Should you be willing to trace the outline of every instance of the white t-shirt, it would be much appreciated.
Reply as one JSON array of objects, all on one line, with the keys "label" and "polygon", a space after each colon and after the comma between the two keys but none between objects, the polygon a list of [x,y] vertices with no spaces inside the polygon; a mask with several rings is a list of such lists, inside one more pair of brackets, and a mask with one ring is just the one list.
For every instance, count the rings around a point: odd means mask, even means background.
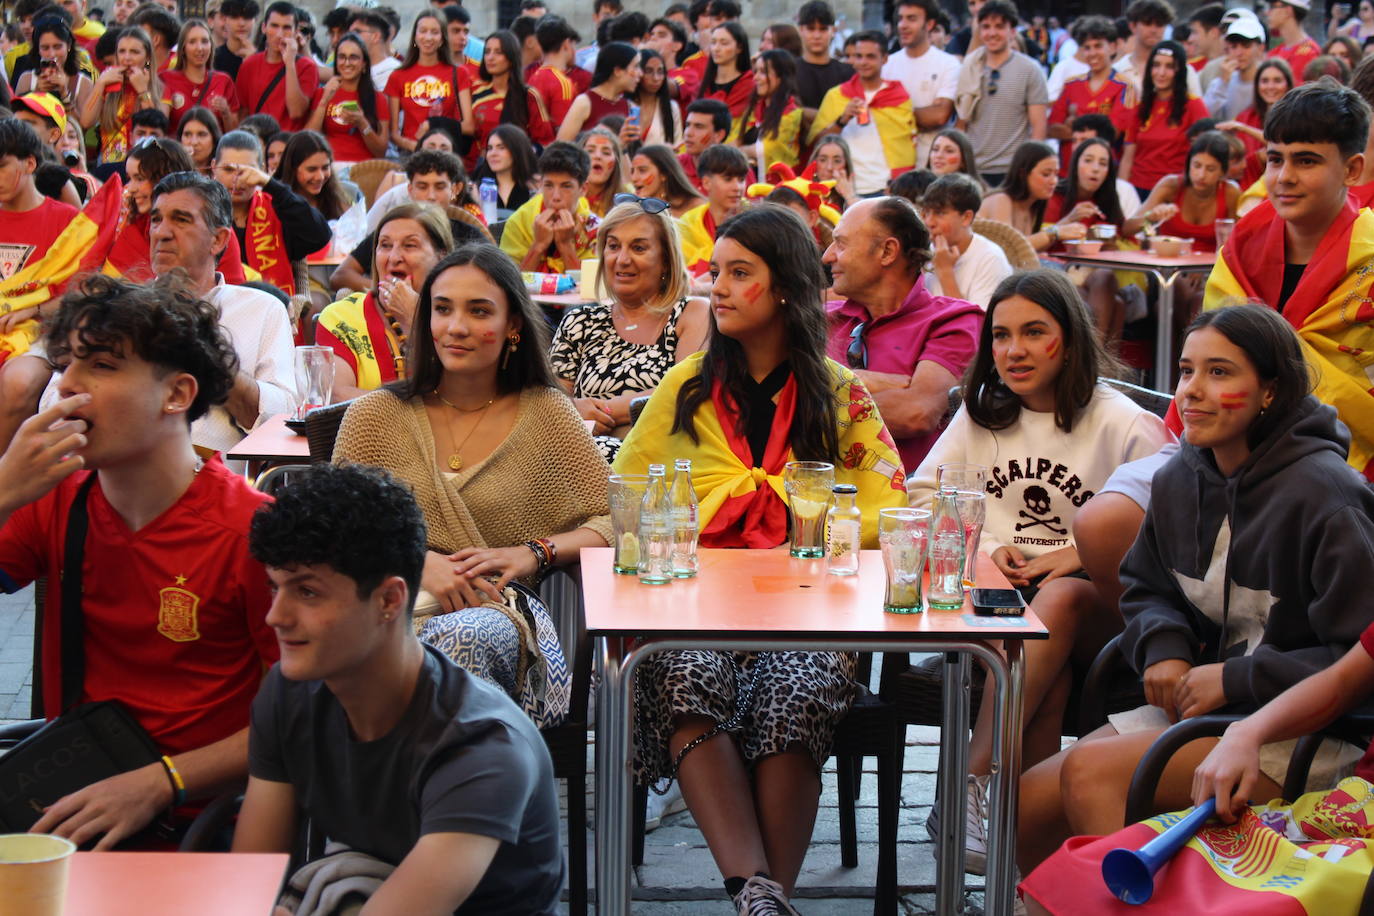
[{"label": "white t-shirt", "polygon": [[1066,82],[1070,79],[1090,73],[1090,66],[1070,56],[1061,58],[1060,62],[1054,66],[1047,81],[1047,86],[1050,102],[1055,102],[1062,92]]},{"label": "white t-shirt", "polygon": [[[986,311],[992,294],[1000,282],[1013,273],[1013,269],[1002,248],[995,243],[974,232],[970,245],[954,264],[955,279],[963,300],[977,304]],[[950,295],[941,291],[941,285],[936,272],[928,268],[926,276],[926,288],[933,295]]]},{"label": "white t-shirt", "polygon": [[1142,204],[1139,193],[1129,181],[1118,178],[1116,182],[1117,194],[1122,214],[1127,218],[1133,217]]},{"label": "white t-shirt", "polygon": [[[887,162],[878,128],[871,117],[867,125],[859,125],[859,117],[854,117],[842,128],[841,135],[850,147],[854,174],[852,175],[855,192],[860,195],[874,194],[885,190],[891,175],[891,169]],[[869,105],[878,90],[865,91],[865,102]]]},{"label": "white t-shirt", "polygon": [[368,233],[375,232],[382,219],[393,207],[411,202],[408,182],[404,182],[390,188],[376,199],[366,215],[367,229]]},{"label": "white t-shirt", "polygon": [[[926,108],[941,99],[954,101],[960,64],[959,59],[933,46],[928,46],[926,51],[918,57],[911,57],[904,48],[892,53],[882,69],[882,78],[901,82],[910,97],[914,108]],[[934,135],[942,128],[918,129],[917,140],[917,168],[925,168]]]},{"label": "white t-shirt", "polygon": [[[1119,77],[1129,82],[1133,86],[1137,99],[1141,91],[1141,73],[1137,71],[1132,55],[1127,54],[1115,61],[1113,67]],[[1191,67],[1185,65],[1187,84],[1190,96],[1201,98],[1203,94],[1198,72]]]},{"label": "white t-shirt", "polygon": [[1072,525],[1078,508],[1100,490],[1121,464],[1155,454],[1172,437],[1161,419],[1107,386],[1099,385],[1088,405],[1074,421],[1072,432],[1066,433],[1056,425],[1053,412],[1040,413],[1022,409],[1015,423],[997,432],[973,423],[963,405],[906,484],[912,507],[928,507],[935,488],[938,465],[951,462],[980,464],[990,468],[981,548],[990,554],[1002,546],[1015,546],[1027,560],[1073,544]]},{"label": "white t-shirt", "polygon": [[400,68],[402,62],[393,55],[389,55],[379,62],[370,67],[372,79],[375,87],[385,87],[391,73]]}]

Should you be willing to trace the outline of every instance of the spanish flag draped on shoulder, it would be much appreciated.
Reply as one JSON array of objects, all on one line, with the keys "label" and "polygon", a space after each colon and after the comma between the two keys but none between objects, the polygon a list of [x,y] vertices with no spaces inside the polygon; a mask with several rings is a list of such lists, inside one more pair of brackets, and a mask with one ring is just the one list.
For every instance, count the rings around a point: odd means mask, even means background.
[{"label": "spanish flag draped on shoulder", "polygon": [[[878,132],[887,164],[892,178],[916,167],[915,122],[910,98],[900,81],[884,80],[882,86],[868,103],[868,109]],[[857,75],[846,82],[831,88],[823,98],[807,138],[808,145],[813,145],[823,132],[837,122],[851,99],[865,99],[865,92]]]},{"label": "spanish flag draped on shoulder", "polygon": [[[44,254],[0,283],[0,315],[34,308],[61,294],[72,277],[80,273],[99,270],[105,261],[120,222],[123,186],[118,176],[112,176],[53,241]],[[36,316],[21,323],[0,337],[0,364],[10,357],[24,354],[38,337],[40,327]]]},{"label": "spanish flag draped on shoulder", "polygon": [[[1374,212],[1359,208],[1353,196],[1331,225],[1293,292],[1279,311],[1298,333],[1306,359],[1316,374],[1314,396],[1335,408],[1352,435],[1348,463],[1367,477],[1374,480],[1374,302],[1370,296],[1374,278]],[[1278,307],[1285,262],[1285,224],[1267,200],[1240,219],[1207,281],[1203,308],[1210,309],[1251,300]]]}]

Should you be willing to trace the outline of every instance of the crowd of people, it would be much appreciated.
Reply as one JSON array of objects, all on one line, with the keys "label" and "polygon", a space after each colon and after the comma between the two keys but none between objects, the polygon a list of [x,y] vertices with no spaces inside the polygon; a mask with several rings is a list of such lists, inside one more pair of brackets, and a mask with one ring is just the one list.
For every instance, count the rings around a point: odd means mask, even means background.
[{"label": "crowd of people", "polygon": [[[1170,722],[1218,710],[1254,713],[1225,736],[1190,743],[1166,769],[1154,802],[1161,813],[1215,797],[1225,817],[1280,794],[1288,764],[1283,742],[1357,704],[1374,686],[1374,616],[1356,597],[1374,550],[1371,260],[1374,256],[1374,5],[1312,23],[1307,0],[1271,0],[1263,11],[1211,2],[1180,18],[1165,0],[1130,0],[1121,18],[1025,16],[1010,0],[974,0],[953,14],[933,0],[895,0],[890,24],[842,33],[827,0],[750,35],[737,0],[675,2],[657,18],[593,0],[596,35],[584,36],[540,0],[525,0],[510,26],[479,37],[462,5],[436,2],[408,24],[387,6],[337,7],[320,21],[288,1],[212,0],[201,20],[161,3],[17,0],[0,92],[0,589],[47,579],[40,694],[50,719],[80,701],[117,700],[149,735],[162,760],[41,800],[36,828],[109,849],[166,844],[215,793],[248,780],[234,850],[288,850],[302,818],[368,863],[369,912],[555,913],[564,877],[552,767],[539,732],[570,716],[570,667],[538,582],[612,539],[607,476],[690,458],[703,548],[775,548],[787,541],[786,462],[826,460],[856,493],[865,547],[875,547],[878,509],[930,503],[943,464],[987,467],[984,549],[1050,631],[1026,647],[1018,858],[1028,908],[1073,913],[1074,836],[1119,830],[1135,763]],[[690,808],[739,914],[791,914],[834,730],[857,696],[852,653],[674,652],[652,656],[636,676],[635,771],[654,813]],[[344,415],[331,463],[296,475],[271,498],[223,456],[257,426],[298,406],[294,345],[327,346]],[[1175,325],[1156,327],[1156,287],[1139,272],[1065,267],[1059,257],[1084,240],[1132,250],[1161,237],[1182,237],[1217,260],[1202,282],[1177,281]],[[1147,701],[1066,747],[1062,736],[1075,678],[1114,636]],[[966,865],[983,871],[993,745],[990,690],[969,753]],[[1328,742],[1311,770],[1313,789],[1373,772],[1356,743]],[[1154,367],[1178,379],[1168,416],[1152,414],[1112,385]],[[552,275],[586,281],[593,301],[559,311],[530,298]],[[341,869],[305,866],[291,878],[282,907],[319,895]],[[1157,334],[1180,340],[1177,367],[1149,365]],[[68,632],[73,543],[81,628]]]}]

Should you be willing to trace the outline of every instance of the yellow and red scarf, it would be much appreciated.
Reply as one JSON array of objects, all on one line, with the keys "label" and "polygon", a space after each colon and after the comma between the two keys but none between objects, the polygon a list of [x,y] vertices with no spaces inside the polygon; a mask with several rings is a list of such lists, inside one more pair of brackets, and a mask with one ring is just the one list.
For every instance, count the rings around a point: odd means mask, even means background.
[{"label": "yellow and red scarf", "polygon": [[296,292],[294,271],[286,254],[282,226],[267,192],[259,190],[254,193],[250,203],[245,235],[245,260],[248,266],[260,273],[264,279],[291,296]]},{"label": "yellow and red scarf", "polygon": [[[1374,303],[1370,297],[1374,276],[1374,212],[1359,208],[1352,197],[1328,230],[1282,312],[1300,338],[1305,356],[1317,373],[1315,396],[1333,406],[1352,434],[1348,463],[1367,477],[1374,480]],[[1272,305],[1279,301],[1285,262],[1285,224],[1267,200],[1239,220],[1208,280],[1203,308],[1215,308],[1241,301],[1252,300]]]}]

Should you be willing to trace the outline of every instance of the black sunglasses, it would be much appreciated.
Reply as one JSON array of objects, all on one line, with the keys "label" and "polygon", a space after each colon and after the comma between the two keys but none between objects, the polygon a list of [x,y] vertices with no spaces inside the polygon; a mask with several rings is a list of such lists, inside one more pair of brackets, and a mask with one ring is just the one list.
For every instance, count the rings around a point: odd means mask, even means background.
[{"label": "black sunglasses", "polygon": [[850,333],[850,343],[846,351],[846,359],[850,369],[866,369],[868,353],[864,336],[866,329],[866,323],[860,322]]},{"label": "black sunglasses", "polygon": [[988,94],[990,96],[996,95],[998,88],[998,83],[1000,79],[1000,69],[993,69],[989,71]]},{"label": "black sunglasses", "polygon": [[613,205],[619,205],[629,203],[637,203],[647,214],[656,215],[668,209],[670,204],[662,199],[651,197],[640,197],[632,193],[622,192],[613,196]]}]

